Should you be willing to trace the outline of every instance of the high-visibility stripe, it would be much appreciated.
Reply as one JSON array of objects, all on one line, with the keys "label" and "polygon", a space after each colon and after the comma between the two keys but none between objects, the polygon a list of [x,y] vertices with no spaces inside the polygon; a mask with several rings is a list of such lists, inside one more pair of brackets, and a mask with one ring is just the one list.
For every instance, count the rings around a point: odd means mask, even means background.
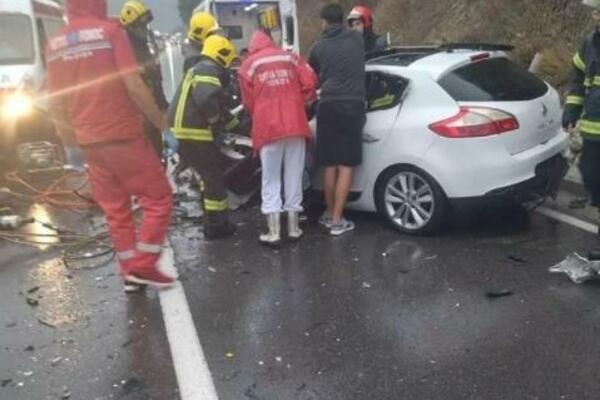
[{"label": "high-visibility stripe", "polygon": [[583,119],[582,119],[580,123],[580,128],[582,133],[593,134],[595,134],[600,135],[600,122],[596,122]]},{"label": "high-visibility stripe", "polygon": [[216,200],[204,199],[204,204],[206,211],[220,212],[228,209],[228,203],[226,199],[224,200]]},{"label": "high-visibility stripe", "polygon": [[140,241],[137,245],[137,250],[141,252],[157,254],[160,254],[162,251],[162,245],[158,245],[141,242]]},{"label": "high-visibility stripe", "polygon": [[571,105],[583,105],[584,103],[584,97],[575,95],[569,95],[566,100],[566,104]]},{"label": "high-visibility stripe", "polygon": [[262,58],[258,59],[249,67],[248,71],[248,75],[252,78],[259,67],[267,64],[281,62],[285,62],[294,63],[294,58],[291,54],[289,55],[279,55],[269,56]]},{"label": "high-visibility stripe", "polygon": [[191,69],[186,75],[183,82],[181,91],[177,106],[174,123],[172,130],[176,138],[182,140],[204,141],[207,142],[213,141],[213,132],[209,129],[200,129],[184,127],[184,123],[185,109],[190,92],[193,86],[201,83],[205,83],[221,87],[221,83],[219,79],[213,76],[203,75],[194,75]]},{"label": "high-visibility stripe", "polygon": [[576,68],[585,73],[586,67],[585,63],[579,53],[577,53],[573,58],[573,63]]},{"label": "high-visibility stripe", "polygon": [[173,128],[172,130],[176,138],[180,140],[184,140],[203,141],[210,142],[214,140],[213,132],[208,129],[203,129],[181,128]]},{"label": "high-visibility stripe", "polygon": [[117,258],[122,261],[130,260],[131,259],[135,258],[135,250],[125,250],[127,251],[122,251],[117,253]]},{"label": "high-visibility stripe", "polygon": [[234,117],[225,125],[225,129],[227,130],[231,130],[235,128],[240,124],[240,120],[236,117]]},{"label": "high-visibility stripe", "polygon": [[178,102],[174,123],[174,129],[183,128],[183,119],[190,89],[192,84],[193,73],[191,69],[186,75],[183,82],[182,88]]},{"label": "high-visibility stripe", "polygon": [[206,83],[221,87],[221,81],[217,78],[213,76],[210,76],[205,75],[201,76],[193,76],[192,81],[192,82],[194,86],[200,83]]}]

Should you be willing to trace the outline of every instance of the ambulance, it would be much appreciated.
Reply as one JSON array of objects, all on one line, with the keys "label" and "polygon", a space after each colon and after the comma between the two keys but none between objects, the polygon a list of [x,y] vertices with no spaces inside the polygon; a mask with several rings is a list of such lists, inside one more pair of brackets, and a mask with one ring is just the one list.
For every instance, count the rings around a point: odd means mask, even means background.
[{"label": "ambulance", "polygon": [[281,0],[277,1],[261,0],[250,1],[246,0],[203,0],[194,11],[204,11],[212,13],[217,19],[221,27],[242,54],[248,47],[250,39],[254,31],[258,29],[265,29],[269,31],[276,42],[286,49],[298,53],[300,49],[298,34],[298,22],[296,0]]},{"label": "ambulance", "polygon": [[0,0],[0,146],[0,159],[14,152],[14,144],[26,141],[47,139],[43,136],[52,128],[46,117],[47,105],[44,94],[46,75],[46,63],[44,52],[47,41],[51,37],[65,25],[65,15],[63,6],[54,0]]}]

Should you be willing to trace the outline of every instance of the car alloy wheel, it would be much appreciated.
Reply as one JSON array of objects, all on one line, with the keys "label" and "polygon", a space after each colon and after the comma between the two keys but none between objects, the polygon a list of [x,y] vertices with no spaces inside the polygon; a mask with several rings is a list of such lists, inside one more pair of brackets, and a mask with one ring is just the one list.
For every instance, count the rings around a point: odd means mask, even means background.
[{"label": "car alloy wheel", "polygon": [[427,235],[436,233],[444,221],[447,209],[446,204],[447,200],[443,191],[432,177],[425,172],[415,167],[407,165],[399,165],[391,168],[384,172],[378,180],[375,191],[375,199],[377,208],[396,229],[409,234]]},{"label": "car alloy wheel", "polygon": [[387,183],[385,194],[385,203],[387,212],[391,219],[402,228],[409,230],[419,230],[429,223],[435,210],[435,200],[432,187],[423,179],[415,173],[406,171],[398,174]]}]

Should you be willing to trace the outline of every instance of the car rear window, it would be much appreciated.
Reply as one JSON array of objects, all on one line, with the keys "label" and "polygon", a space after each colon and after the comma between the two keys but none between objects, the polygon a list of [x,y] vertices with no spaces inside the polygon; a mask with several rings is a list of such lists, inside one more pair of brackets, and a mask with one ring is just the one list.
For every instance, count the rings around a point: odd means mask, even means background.
[{"label": "car rear window", "polygon": [[504,101],[522,101],[535,99],[547,94],[548,86],[539,78],[506,58],[493,58],[487,60],[476,62],[457,69],[442,78],[438,83],[457,101],[471,102]]}]

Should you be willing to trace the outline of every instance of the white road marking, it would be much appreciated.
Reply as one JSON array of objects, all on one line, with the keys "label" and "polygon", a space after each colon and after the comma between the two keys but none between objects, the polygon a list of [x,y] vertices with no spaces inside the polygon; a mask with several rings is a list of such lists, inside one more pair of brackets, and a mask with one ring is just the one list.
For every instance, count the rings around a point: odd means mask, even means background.
[{"label": "white road marking", "polygon": [[[182,284],[178,282],[173,288],[160,291],[159,295],[162,308],[162,312],[174,366],[179,387],[181,400],[219,400],[212,378],[193,320]],[[164,250],[159,263],[161,270],[175,277],[174,257],[172,248],[168,246]]]},{"label": "white road marking", "polygon": [[561,212],[545,207],[538,207],[537,212],[548,217],[575,227],[590,233],[594,234],[598,234],[598,226],[593,224]]}]

